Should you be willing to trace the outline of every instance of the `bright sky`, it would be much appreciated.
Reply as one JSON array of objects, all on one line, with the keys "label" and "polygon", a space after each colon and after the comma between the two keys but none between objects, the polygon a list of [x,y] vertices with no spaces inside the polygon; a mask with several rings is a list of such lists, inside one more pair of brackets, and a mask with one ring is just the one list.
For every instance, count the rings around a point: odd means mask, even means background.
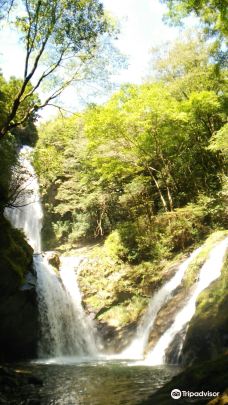
[{"label": "bright sky", "polygon": [[[127,69],[120,72],[115,77],[118,83],[127,82],[140,83],[142,79],[148,71],[148,65],[150,58],[149,52],[151,48],[158,45],[162,42],[175,39],[180,34],[178,29],[166,26],[162,21],[162,17],[166,9],[158,0],[103,0],[105,8],[113,14],[120,22],[121,33],[118,40],[114,42],[120,50],[129,57],[129,64]],[[8,78],[13,75],[18,77],[22,75],[24,62],[24,55],[22,47],[17,38],[16,32],[4,27],[0,33],[0,66],[5,77]],[[68,100],[73,98],[71,91],[68,90],[64,98]]]},{"label": "bright sky", "polygon": [[177,37],[179,33],[179,29],[169,27],[163,23],[162,18],[166,9],[158,0],[103,0],[105,8],[120,20],[121,26],[121,31],[117,45],[123,53],[129,56],[129,65],[127,70],[121,73],[121,80],[131,82],[139,83],[148,70],[148,65],[150,57],[150,49],[164,41],[171,40]]}]

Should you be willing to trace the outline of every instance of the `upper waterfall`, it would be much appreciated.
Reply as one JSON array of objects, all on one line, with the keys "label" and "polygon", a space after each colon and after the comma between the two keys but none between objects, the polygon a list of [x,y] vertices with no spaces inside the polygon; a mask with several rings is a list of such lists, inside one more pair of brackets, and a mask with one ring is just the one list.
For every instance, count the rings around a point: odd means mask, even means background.
[{"label": "upper waterfall", "polygon": [[14,203],[15,207],[11,208],[6,208],[4,214],[11,223],[14,228],[20,229],[24,232],[28,242],[34,250],[34,253],[41,253],[41,231],[43,214],[39,194],[39,185],[35,171],[29,159],[31,154],[32,148],[25,145],[21,150],[19,156],[19,161],[22,173],[22,183],[20,187],[20,191]]}]

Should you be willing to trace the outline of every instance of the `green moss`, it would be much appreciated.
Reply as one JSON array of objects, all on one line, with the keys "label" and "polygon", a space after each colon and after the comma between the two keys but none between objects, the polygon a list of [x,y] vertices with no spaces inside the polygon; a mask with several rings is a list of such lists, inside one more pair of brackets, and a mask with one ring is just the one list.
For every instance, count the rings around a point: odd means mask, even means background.
[{"label": "green moss", "polygon": [[89,251],[85,252],[88,259],[83,264],[79,279],[80,285],[83,295],[83,300],[88,310],[95,313],[97,319],[104,321],[116,327],[121,327],[132,322],[137,321],[147,307],[150,298],[153,292],[166,280],[169,275],[178,265],[185,255],[184,253],[178,255],[172,260],[163,259],[160,263],[156,261],[152,262],[143,262],[137,265],[130,264],[121,260],[115,255],[115,251],[111,249],[111,255],[108,255],[110,245],[104,244],[104,246],[96,246]]},{"label": "green moss", "polygon": [[2,274],[11,271],[15,272],[19,277],[21,283],[23,282],[25,273],[27,272],[28,268],[32,261],[32,255],[33,251],[32,249],[25,240],[24,236],[18,229],[13,229],[8,221],[4,217],[0,217],[0,230],[1,228],[0,237],[0,270]]},{"label": "green moss", "polygon": [[101,314],[98,318],[99,319],[108,323],[108,324],[117,328],[123,327],[136,321],[139,319],[148,303],[148,299],[138,296],[134,296],[131,300],[127,300],[122,303],[113,306],[109,308]]}]

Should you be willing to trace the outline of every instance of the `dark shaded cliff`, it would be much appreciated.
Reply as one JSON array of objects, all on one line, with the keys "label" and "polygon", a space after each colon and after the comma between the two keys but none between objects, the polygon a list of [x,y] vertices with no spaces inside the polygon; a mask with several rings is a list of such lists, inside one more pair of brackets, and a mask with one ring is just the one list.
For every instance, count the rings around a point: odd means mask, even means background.
[{"label": "dark shaded cliff", "polygon": [[19,231],[12,228],[7,220],[0,216],[0,361],[12,361],[22,359],[36,357],[38,334],[38,312],[35,287],[36,279],[33,271],[32,262],[32,249],[25,240],[23,234]]}]

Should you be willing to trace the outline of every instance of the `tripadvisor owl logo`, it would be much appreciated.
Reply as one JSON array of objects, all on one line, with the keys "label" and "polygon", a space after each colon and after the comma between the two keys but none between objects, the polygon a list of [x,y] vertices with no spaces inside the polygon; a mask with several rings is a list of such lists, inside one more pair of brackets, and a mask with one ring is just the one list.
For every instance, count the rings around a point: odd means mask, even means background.
[{"label": "tripadvisor owl logo", "polygon": [[191,398],[196,397],[202,397],[210,399],[210,398],[217,397],[219,396],[220,392],[203,391],[197,392],[186,391],[177,389],[173,389],[170,394],[173,399],[179,399],[182,397],[187,397]]},{"label": "tripadvisor owl logo", "polygon": [[173,389],[171,392],[171,397],[174,399],[180,399],[182,395],[181,391],[178,389]]}]

